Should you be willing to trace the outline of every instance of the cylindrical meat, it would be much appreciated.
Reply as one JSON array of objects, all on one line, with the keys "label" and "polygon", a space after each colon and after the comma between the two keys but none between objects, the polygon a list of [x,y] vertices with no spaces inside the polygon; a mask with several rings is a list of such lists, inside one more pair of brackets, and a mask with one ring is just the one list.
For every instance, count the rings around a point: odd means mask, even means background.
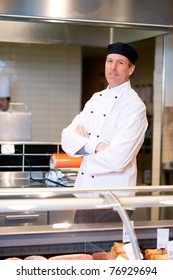
[{"label": "cylindrical meat", "polygon": [[27,257],[23,260],[47,260],[47,258],[43,256],[37,255],[32,255]]},{"label": "cylindrical meat", "polygon": [[49,260],[93,260],[92,256],[88,254],[72,254],[70,255],[62,255],[50,257]]},{"label": "cylindrical meat", "polygon": [[23,260],[21,258],[15,257],[10,257],[8,258],[4,259],[6,260]]},{"label": "cylindrical meat", "polygon": [[67,168],[79,168],[81,163],[82,159],[81,157],[73,158],[68,156],[67,154],[63,153],[56,153],[52,154],[52,155],[50,159],[50,169],[54,169]]}]

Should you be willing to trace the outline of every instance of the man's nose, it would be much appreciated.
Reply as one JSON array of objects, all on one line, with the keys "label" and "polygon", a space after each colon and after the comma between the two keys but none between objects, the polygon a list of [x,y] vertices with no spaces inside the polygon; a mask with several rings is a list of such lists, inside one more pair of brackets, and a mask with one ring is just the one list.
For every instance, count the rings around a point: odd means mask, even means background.
[{"label": "man's nose", "polygon": [[111,67],[114,71],[116,68],[116,62],[112,62]]}]

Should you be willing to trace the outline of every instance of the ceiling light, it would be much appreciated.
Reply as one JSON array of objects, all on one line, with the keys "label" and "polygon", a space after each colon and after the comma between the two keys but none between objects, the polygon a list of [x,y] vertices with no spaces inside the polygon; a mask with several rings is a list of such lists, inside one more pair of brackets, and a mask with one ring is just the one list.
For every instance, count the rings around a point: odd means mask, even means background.
[{"label": "ceiling light", "polygon": [[70,228],[72,224],[67,222],[63,222],[65,223],[57,223],[52,225],[53,228],[58,229],[65,229]]}]

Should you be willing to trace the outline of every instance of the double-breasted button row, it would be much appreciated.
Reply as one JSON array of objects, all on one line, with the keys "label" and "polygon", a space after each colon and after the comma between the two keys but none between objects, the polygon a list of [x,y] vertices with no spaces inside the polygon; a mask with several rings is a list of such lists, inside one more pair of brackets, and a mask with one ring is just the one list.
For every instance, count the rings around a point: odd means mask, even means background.
[{"label": "double-breasted button row", "polygon": [[[116,95],[115,98],[118,98]],[[102,96],[102,94],[99,95]]]},{"label": "double-breasted button row", "polygon": [[[81,172],[81,175],[84,175],[84,172]],[[94,178],[94,175],[90,176],[93,178]]]},{"label": "double-breasted button row", "polygon": [[[91,133],[88,133],[89,136],[91,136]],[[98,138],[101,136],[97,135],[97,139]]]},{"label": "double-breasted button row", "polygon": [[[103,117],[106,117],[106,114],[103,114]],[[91,111],[91,114],[95,113],[93,112],[95,111]]]}]

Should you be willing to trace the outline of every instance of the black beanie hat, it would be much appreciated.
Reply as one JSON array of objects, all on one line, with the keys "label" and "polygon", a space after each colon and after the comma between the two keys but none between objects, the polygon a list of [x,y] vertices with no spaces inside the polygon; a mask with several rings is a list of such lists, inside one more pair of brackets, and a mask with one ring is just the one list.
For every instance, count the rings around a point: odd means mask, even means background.
[{"label": "black beanie hat", "polygon": [[132,64],[136,64],[135,63],[138,58],[138,54],[134,48],[130,45],[126,43],[118,42],[117,43],[113,43],[108,45],[106,50],[107,54],[107,55],[115,53],[115,54],[119,54],[124,56],[129,59],[129,60]]}]

